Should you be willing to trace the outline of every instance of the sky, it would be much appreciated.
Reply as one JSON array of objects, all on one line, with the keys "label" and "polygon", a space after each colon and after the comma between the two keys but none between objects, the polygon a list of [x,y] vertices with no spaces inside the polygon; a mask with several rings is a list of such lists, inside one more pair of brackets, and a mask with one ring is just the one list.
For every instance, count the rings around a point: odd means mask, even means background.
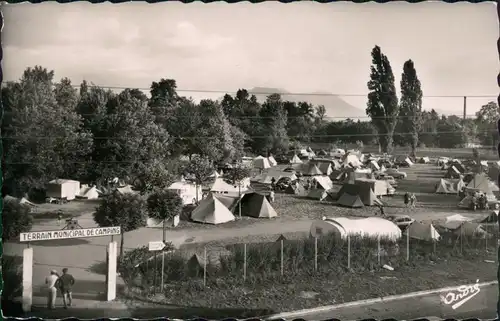
[{"label": "sky", "polygon": [[[390,60],[398,88],[404,62],[411,58],[414,62],[425,96],[458,96],[471,95],[490,96],[468,99],[468,114],[474,113],[486,102],[494,100],[499,91],[496,83],[499,58],[496,45],[499,33],[495,2],[475,4],[429,2],[412,5],[405,2],[356,4],[343,2],[326,4],[312,2],[251,4],[247,3],[228,4],[224,2],[187,4],[172,2],[153,4],[133,2],[121,4],[93,4],[82,2],[63,4],[45,2],[41,4],[3,4],[2,9],[5,21],[2,39],[4,51],[4,80],[18,80],[26,67],[40,65],[54,71],[57,79],[68,77],[77,85],[84,79],[98,85],[137,88],[148,88],[152,82],[164,78],[176,79],[180,94],[196,98],[219,98],[226,92],[233,92],[240,88],[264,87],[281,88],[293,93],[326,92],[337,94],[361,95],[361,97],[341,97],[356,107],[364,109],[371,61],[370,53],[374,45],[379,45]],[[462,114],[463,98],[424,98],[424,109],[434,108],[452,114]],[[216,93],[203,93],[196,90],[221,91]]]}]

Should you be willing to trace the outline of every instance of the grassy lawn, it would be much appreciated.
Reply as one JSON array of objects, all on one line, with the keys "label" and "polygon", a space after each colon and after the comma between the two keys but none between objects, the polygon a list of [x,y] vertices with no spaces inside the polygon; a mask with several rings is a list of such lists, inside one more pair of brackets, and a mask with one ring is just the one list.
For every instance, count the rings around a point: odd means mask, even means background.
[{"label": "grassy lawn", "polygon": [[100,202],[100,200],[74,200],[65,204],[50,204],[46,203],[38,204],[32,208],[31,213],[35,221],[39,221],[56,220],[60,213],[63,219],[66,219],[80,216],[86,213],[93,212]]}]

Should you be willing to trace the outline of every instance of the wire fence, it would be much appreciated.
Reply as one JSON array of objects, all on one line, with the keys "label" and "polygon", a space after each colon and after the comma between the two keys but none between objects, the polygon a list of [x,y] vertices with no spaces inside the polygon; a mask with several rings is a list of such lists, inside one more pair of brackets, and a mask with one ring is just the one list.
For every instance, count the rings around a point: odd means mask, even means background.
[{"label": "wire fence", "polygon": [[178,252],[148,252],[147,248],[137,249],[134,262],[139,263],[128,267],[122,265],[120,271],[125,281],[147,292],[161,292],[167,283],[193,281],[205,288],[214,282],[242,283],[269,282],[281,277],[316,274],[321,275],[333,273],[337,274],[360,271],[372,271],[382,268],[390,270],[406,265],[416,265],[420,263],[453,257],[463,257],[469,259],[483,257],[496,251],[498,230],[497,225],[484,225],[480,233],[466,234],[462,229],[459,231],[442,233],[439,239],[430,241],[415,239],[407,233],[398,241],[382,238],[370,238],[355,236],[340,238],[334,235],[298,240],[287,240],[282,238],[272,243],[256,243],[231,245],[221,249],[214,249],[209,244],[189,255]]}]

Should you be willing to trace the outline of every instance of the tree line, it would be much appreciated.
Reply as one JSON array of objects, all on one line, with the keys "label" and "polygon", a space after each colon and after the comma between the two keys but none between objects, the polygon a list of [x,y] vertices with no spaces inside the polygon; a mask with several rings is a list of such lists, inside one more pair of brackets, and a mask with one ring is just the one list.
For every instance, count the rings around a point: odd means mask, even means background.
[{"label": "tree line", "polygon": [[481,108],[475,119],[462,120],[455,116],[438,115],[434,110],[422,111],[422,90],[413,62],[409,59],[403,66],[400,100],[397,95],[393,72],[388,58],[377,45],[373,50],[366,112],[370,120],[327,121],[325,106],[315,106],[307,102],[290,102],[278,94],[271,94],[262,103],[245,89],[239,89],[235,95],[226,94],[219,100],[202,100],[197,104],[193,99],[178,95],[176,80],[162,79],[150,85],[150,98],[138,89],[126,89],[117,93],[84,81],[76,88],[67,77],[54,82],[54,72],[39,66],[26,69],[18,82],[5,83],[2,89],[3,117],[2,128],[4,188],[2,194],[21,195],[31,190],[43,190],[47,181],[60,177],[74,178],[84,182],[98,183],[111,177],[123,178],[146,189],[150,186],[161,186],[171,181],[172,174],[179,172],[179,157],[201,155],[215,164],[235,161],[247,154],[260,155],[280,155],[298,148],[301,144],[318,143],[333,145],[351,144],[366,145],[378,144],[383,152],[391,152],[395,145],[410,146],[414,155],[418,146],[453,148],[475,141],[490,146],[496,143],[493,133],[499,115],[496,103],[491,102]]}]

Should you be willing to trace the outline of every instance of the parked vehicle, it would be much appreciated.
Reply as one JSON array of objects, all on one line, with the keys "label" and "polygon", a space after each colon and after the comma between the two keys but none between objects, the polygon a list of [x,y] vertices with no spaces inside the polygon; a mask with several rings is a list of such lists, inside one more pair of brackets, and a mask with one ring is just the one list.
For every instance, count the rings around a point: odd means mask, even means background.
[{"label": "parked vehicle", "polygon": [[393,222],[402,230],[404,230],[416,220],[413,219],[407,215],[391,215],[387,217],[387,219]]},{"label": "parked vehicle", "polygon": [[392,168],[388,168],[385,172],[386,174],[391,176],[395,178],[396,179],[403,179],[407,177],[407,174],[404,172],[400,172],[399,170]]}]

